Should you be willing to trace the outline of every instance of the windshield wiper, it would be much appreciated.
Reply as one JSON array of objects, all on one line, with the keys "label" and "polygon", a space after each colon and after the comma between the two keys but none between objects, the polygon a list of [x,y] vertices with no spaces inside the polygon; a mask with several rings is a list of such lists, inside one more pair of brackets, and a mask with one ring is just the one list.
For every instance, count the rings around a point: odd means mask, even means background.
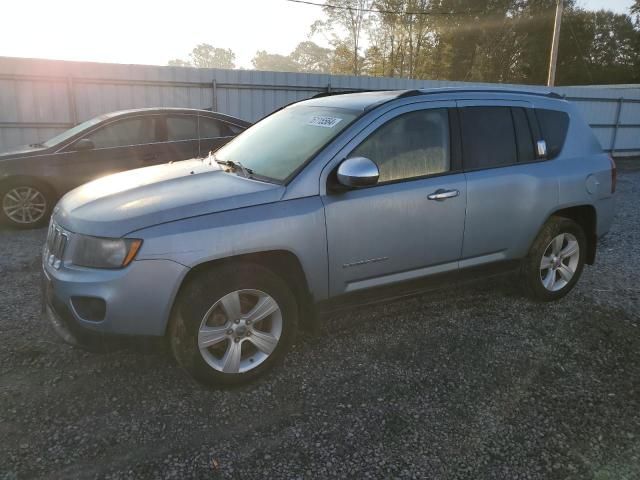
[{"label": "windshield wiper", "polygon": [[217,160],[214,155],[214,160],[219,164],[229,167],[235,171],[240,171],[245,178],[250,178],[254,173],[252,169],[244,167],[240,162],[236,162],[229,160]]},{"label": "windshield wiper", "polygon": [[29,147],[36,148],[40,148],[45,147],[45,145],[41,143],[32,143],[34,144],[29,144]]},{"label": "windshield wiper", "polygon": [[237,162],[229,160],[220,160],[212,153],[206,158],[211,166],[211,160],[212,160],[221,165],[231,168],[234,172],[239,171],[246,178],[252,179],[269,183],[273,183],[278,184],[278,182],[271,178],[256,173],[250,168],[244,166],[241,162]]}]

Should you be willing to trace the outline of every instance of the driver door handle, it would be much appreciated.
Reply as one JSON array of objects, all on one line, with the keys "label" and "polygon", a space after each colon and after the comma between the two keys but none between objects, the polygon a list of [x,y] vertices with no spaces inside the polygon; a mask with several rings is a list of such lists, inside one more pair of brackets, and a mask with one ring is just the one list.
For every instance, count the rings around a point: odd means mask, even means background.
[{"label": "driver door handle", "polygon": [[154,153],[147,153],[142,155],[142,160],[145,161],[152,161],[157,159],[158,155]]},{"label": "driver door handle", "polygon": [[439,201],[444,200],[450,198],[456,197],[461,193],[457,190],[453,189],[451,190],[439,189],[427,196],[428,200],[435,200]]}]

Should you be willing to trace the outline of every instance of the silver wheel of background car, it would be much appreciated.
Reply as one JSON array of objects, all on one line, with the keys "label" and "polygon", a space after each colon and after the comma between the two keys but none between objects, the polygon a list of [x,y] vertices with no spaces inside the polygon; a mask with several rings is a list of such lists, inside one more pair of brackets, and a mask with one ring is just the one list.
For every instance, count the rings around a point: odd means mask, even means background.
[{"label": "silver wheel of background car", "polygon": [[575,236],[569,233],[561,233],[553,238],[545,250],[540,263],[540,279],[544,287],[550,291],[558,291],[565,287],[571,280],[575,274],[579,264],[580,252],[579,244]]},{"label": "silver wheel of background car", "polygon": [[2,201],[2,205],[3,211],[7,218],[13,222],[26,225],[36,223],[41,220],[47,210],[47,201],[44,194],[34,187],[30,186],[20,186],[11,189],[4,194]]},{"label": "silver wheel of background car", "polygon": [[217,301],[204,315],[198,331],[198,345],[201,355],[208,365],[220,372],[232,374],[243,373],[253,369],[265,361],[275,349],[281,337],[283,324],[281,309],[275,300],[269,295],[259,290],[242,289],[229,293]]}]

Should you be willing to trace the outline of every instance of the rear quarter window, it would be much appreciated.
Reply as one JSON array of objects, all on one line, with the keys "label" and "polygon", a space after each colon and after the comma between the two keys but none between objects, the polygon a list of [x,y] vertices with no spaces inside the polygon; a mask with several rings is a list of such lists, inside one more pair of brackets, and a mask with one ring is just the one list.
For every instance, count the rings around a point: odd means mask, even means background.
[{"label": "rear quarter window", "polygon": [[211,138],[226,137],[236,135],[239,133],[239,127],[214,119],[204,117],[200,117],[199,134],[200,138]]},{"label": "rear quarter window", "polygon": [[561,151],[565,142],[569,124],[569,117],[567,113],[562,111],[543,109],[536,109],[536,114],[541,131],[542,137],[545,141],[547,145],[548,158],[552,158],[558,155]]}]

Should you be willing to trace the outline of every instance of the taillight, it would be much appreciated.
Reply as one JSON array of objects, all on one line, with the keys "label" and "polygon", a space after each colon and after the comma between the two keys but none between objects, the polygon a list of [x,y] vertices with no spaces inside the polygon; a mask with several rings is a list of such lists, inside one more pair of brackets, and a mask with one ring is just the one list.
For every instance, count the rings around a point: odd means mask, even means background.
[{"label": "taillight", "polygon": [[617,179],[617,170],[615,162],[612,157],[613,156],[609,155],[609,159],[611,164],[611,193],[614,193],[616,189]]}]

